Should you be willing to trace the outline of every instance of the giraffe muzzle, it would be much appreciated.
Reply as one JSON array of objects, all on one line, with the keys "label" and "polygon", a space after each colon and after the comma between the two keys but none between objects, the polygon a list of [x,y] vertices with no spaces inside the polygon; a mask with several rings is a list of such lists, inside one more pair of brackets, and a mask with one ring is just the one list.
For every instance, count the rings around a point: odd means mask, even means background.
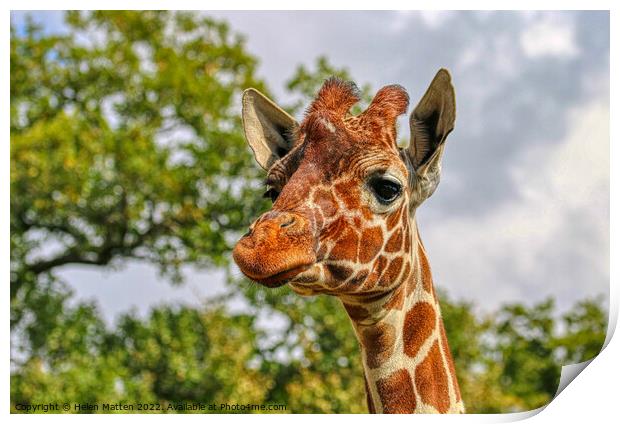
[{"label": "giraffe muzzle", "polygon": [[260,284],[270,287],[277,287],[285,284],[300,273],[306,270],[316,262],[315,244],[314,235],[310,221],[301,215],[287,212],[270,211],[262,216],[250,227],[250,231],[238,241],[233,251],[233,258],[244,275]]}]

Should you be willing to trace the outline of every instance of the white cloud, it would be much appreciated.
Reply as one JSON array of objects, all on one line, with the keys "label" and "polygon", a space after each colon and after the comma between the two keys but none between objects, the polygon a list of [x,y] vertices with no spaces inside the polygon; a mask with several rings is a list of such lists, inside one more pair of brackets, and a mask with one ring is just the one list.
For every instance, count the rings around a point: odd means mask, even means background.
[{"label": "white cloud", "polygon": [[422,10],[418,12],[426,26],[431,29],[436,29],[438,28],[454,15],[454,11],[429,10]]},{"label": "white cloud", "polygon": [[546,56],[551,56],[569,58],[576,56],[579,52],[576,42],[574,25],[569,21],[561,18],[557,15],[546,15],[541,19],[533,22],[523,31],[520,37],[520,45],[526,57],[531,58],[538,58]]},{"label": "white cloud", "polygon": [[609,108],[606,95],[568,113],[568,129],[561,143],[543,143],[515,159],[512,175],[519,188],[518,196],[482,217],[467,219],[455,218],[426,227],[422,221],[422,236],[428,248],[436,282],[458,296],[476,301],[484,309],[493,310],[500,302],[537,301],[548,296],[557,297],[562,308],[568,306],[578,299],[608,291],[609,277]]}]

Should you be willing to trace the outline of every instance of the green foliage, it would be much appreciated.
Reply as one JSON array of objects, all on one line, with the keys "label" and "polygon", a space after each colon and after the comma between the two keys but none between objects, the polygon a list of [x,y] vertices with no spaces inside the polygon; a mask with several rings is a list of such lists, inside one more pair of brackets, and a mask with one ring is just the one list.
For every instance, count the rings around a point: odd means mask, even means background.
[{"label": "green foliage", "polygon": [[128,403],[158,403],[164,407],[181,402],[225,403],[232,402],[260,404],[265,402],[265,391],[273,384],[269,375],[262,372],[252,362],[258,363],[257,339],[262,334],[254,329],[254,317],[246,315],[229,316],[217,303],[208,305],[203,309],[163,307],[153,310],[146,321],[130,314],[120,317],[118,325],[110,332],[103,323],[95,306],[85,303],[71,308],[65,302],[68,292],[56,293],[58,302],[63,304],[63,314],[53,323],[39,323],[43,328],[43,348],[23,361],[13,361],[20,371],[12,373],[11,384],[12,409],[17,403]]},{"label": "green foliage", "polygon": [[[15,299],[24,284],[32,283],[37,277],[65,264],[105,265],[131,258],[152,262],[173,279],[180,280],[180,264],[192,263],[208,266],[224,266],[231,241],[263,204],[257,193],[258,170],[252,163],[241,133],[237,103],[241,90],[248,86],[264,87],[253,75],[257,60],[246,53],[243,38],[230,32],[226,24],[182,12],[109,12],[67,13],[70,36],[45,36],[31,23],[22,37],[11,31],[11,299]],[[59,245],[53,256],[40,254],[50,242]]]},{"label": "green foliage", "polygon": [[600,296],[597,298],[584,300],[577,303],[572,310],[562,315],[561,322],[565,328],[565,334],[556,341],[555,348],[560,348],[560,358],[565,363],[576,363],[592,359],[601,351],[602,344],[605,339],[608,319],[603,307],[604,299]]},{"label": "green foliage", "polygon": [[230,316],[220,308],[207,308],[203,311],[186,308],[163,307],[153,310],[146,323],[133,316],[123,317],[115,334],[120,348],[124,353],[123,365],[131,376],[139,376],[139,380],[148,385],[148,390],[155,399],[171,402],[202,402],[219,404],[232,400],[242,400],[249,403],[263,403],[265,390],[271,382],[257,370],[252,368],[250,362],[257,353],[255,346],[261,333],[254,330],[254,318],[247,315]]},{"label": "green foliage", "polygon": [[509,304],[482,318],[475,316],[473,304],[452,301],[442,293],[441,298],[442,310],[448,338],[454,358],[463,397],[470,412],[489,413],[513,412],[535,409],[550,402],[557,391],[562,366],[592,359],[601,349],[605,338],[607,321],[602,297],[580,301],[558,318],[553,300],[548,299],[529,307],[521,304]]},{"label": "green foliage", "polygon": [[[18,403],[78,402],[103,403],[158,403],[164,406],[181,402],[285,404],[288,412],[327,413],[364,413],[366,409],[360,353],[350,323],[337,299],[330,297],[303,298],[286,289],[268,291],[243,284],[243,289],[250,302],[247,314],[230,314],[217,299],[201,308],[163,306],[153,310],[145,320],[131,314],[122,316],[112,329],[104,325],[95,306],[91,304],[67,305],[71,295],[61,286],[47,294],[62,311],[53,322],[38,321],[37,354],[12,358],[11,396],[12,408]],[[588,360],[600,350],[605,333],[590,333],[592,325],[604,330],[606,320],[601,298],[579,303],[562,315],[562,320],[572,323],[560,331],[552,325],[554,313],[553,302],[547,301],[529,307],[509,305],[483,319],[476,318],[471,304],[453,301],[442,295],[442,311],[464,400],[470,413],[509,412],[534,409],[549,402],[557,388],[560,365]],[[270,310],[270,319],[285,319],[286,325],[282,333],[268,334],[255,322],[260,310]],[[592,342],[587,351],[579,341],[585,333]]]},{"label": "green foliage", "polygon": [[549,300],[527,309],[524,305],[508,305],[500,311],[494,333],[497,353],[501,356],[504,370],[499,381],[501,387],[512,392],[523,401],[526,406],[537,407],[546,403],[555,392],[559,381],[560,369],[553,354],[553,319],[551,315],[553,308],[553,302]]},{"label": "green foliage", "polygon": [[[255,77],[256,60],[246,52],[243,39],[231,32],[226,24],[187,13],[149,12],[68,12],[69,36],[45,36],[31,22],[22,35],[11,29],[11,411],[17,403],[108,402],[175,404],[179,402],[285,404],[288,412],[366,413],[362,366],[358,345],[349,320],[337,298],[325,296],[302,298],[286,288],[268,290],[231,278],[229,288],[248,305],[243,314],[231,314],[219,299],[198,308],[165,306],[154,308],[146,318],[127,313],[111,326],[104,323],[95,304],[78,303],[54,271],[66,264],[112,266],[134,258],[155,264],[174,281],[181,281],[180,266],[187,263],[226,268],[231,245],[246,225],[268,207],[259,190],[262,176],[242,138],[238,106],[241,90],[249,86],[266,89]],[[531,409],[547,403],[556,391],[560,365],[594,358],[602,346],[607,322],[602,298],[582,301],[558,318],[552,300],[531,306],[508,305],[483,317],[471,303],[454,301],[442,293],[442,311],[467,412],[504,412]],[[334,66],[321,57],[311,70],[301,65],[286,86],[295,100],[288,110],[298,113],[328,76],[354,80],[346,70]],[[257,317],[284,324],[282,329],[265,328]],[[362,86],[363,104],[370,100],[370,85]]]}]

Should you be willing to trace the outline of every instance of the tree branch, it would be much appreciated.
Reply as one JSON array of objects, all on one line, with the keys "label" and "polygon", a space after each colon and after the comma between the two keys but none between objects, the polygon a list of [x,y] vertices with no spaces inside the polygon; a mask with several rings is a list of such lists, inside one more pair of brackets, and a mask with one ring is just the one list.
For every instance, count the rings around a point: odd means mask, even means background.
[{"label": "tree branch", "polygon": [[67,252],[49,260],[42,260],[26,266],[27,269],[37,275],[48,271],[56,267],[72,263],[76,264],[105,265],[111,260],[111,255],[104,255],[106,254],[99,255],[94,259],[88,258],[72,249]]},{"label": "tree branch", "polygon": [[105,243],[99,247],[93,247],[73,246],[67,251],[51,259],[41,260],[31,264],[26,264],[26,269],[38,275],[57,267],[69,264],[106,265],[116,256],[132,256],[134,250],[144,244],[150,236],[162,229],[157,225],[153,225],[146,231],[139,234],[133,242],[129,243],[125,243],[124,238],[125,230],[121,229],[123,236],[115,244],[112,240],[114,239],[113,235],[109,233]]}]

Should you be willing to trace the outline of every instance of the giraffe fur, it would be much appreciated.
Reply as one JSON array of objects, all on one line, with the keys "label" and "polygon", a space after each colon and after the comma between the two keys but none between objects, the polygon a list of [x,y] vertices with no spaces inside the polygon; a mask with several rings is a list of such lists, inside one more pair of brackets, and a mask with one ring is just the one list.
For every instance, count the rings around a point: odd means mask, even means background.
[{"label": "giraffe fur", "polygon": [[442,69],[437,74],[410,118],[412,139],[408,148],[400,148],[397,143],[396,119],[407,111],[410,96],[400,85],[390,85],[379,90],[366,110],[358,115],[351,115],[349,110],[359,99],[359,91],[353,83],[333,78],[327,80],[299,123],[253,89],[242,102],[246,137],[260,165],[268,171],[266,180],[273,202],[272,208],[256,220],[234,248],[233,257],[242,272],[249,278],[267,287],[288,286],[301,296],[324,294],[338,296],[350,318],[361,348],[369,412],[381,413],[461,413],[465,411],[443,322],[438,298],[434,289],[427,253],[421,241],[415,213],[420,204],[434,192],[438,184],[445,139],[453,129],[455,116],[454,92],[448,71]]}]

